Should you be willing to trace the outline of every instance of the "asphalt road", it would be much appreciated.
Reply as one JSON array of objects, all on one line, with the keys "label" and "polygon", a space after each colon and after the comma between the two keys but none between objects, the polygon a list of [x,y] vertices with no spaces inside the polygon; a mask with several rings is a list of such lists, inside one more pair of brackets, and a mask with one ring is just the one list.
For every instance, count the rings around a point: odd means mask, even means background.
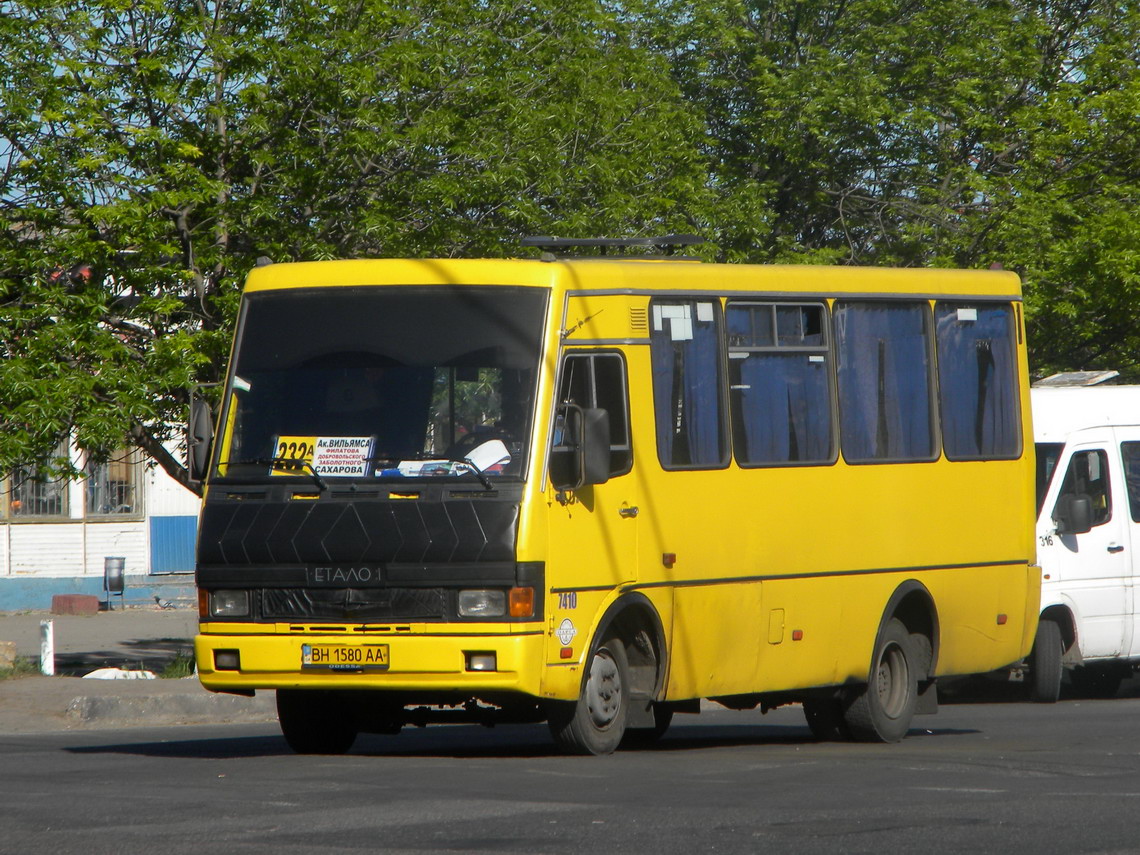
[{"label": "asphalt road", "polygon": [[718,711],[679,717],[657,748],[598,758],[557,757],[543,726],[486,728],[458,726],[406,730],[397,737],[364,736],[346,757],[304,757],[290,753],[273,725],[204,726],[0,736],[0,853],[361,853],[753,853],[1109,853],[1140,852],[1140,699],[1065,702],[1052,706],[1009,703],[947,705],[934,717],[922,717],[904,742],[892,746],[811,742],[798,707],[767,714]]}]

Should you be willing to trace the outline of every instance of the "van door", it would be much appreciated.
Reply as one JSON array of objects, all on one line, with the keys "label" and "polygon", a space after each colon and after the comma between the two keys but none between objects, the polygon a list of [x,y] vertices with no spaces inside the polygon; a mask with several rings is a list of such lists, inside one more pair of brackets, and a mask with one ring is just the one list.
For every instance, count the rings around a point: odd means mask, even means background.
[{"label": "van door", "polygon": [[[1131,637],[1131,561],[1126,520],[1128,516],[1123,490],[1113,486],[1120,480],[1119,469],[1110,465],[1115,455],[1111,429],[1103,429],[1103,441],[1090,441],[1070,446],[1062,460],[1064,476],[1055,480],[1038,523],[1039,558],[1050,588],[1059,589],[1061,598],[1069,603],[1075,614],[1079,647],[1085,659],[1120,656]],[[1057,520],[1063,507],[1075,497],[1088,497],[1092,506],[1092,527],[1087,533],[1064,533],[1058,530]]]},{"label": "van door", "polygon": [[1128,517],[1126,524],[1131,538],[1127,552],[1131,574],[1128,580],[1128,598],[1131,620],[1126,620],[1130,631],[1130,637],[1126,638],[1125,649],[1131,658],[1140,658],[1140,611],[1137,607],[1136,590],[1137,579],[1140,573],[1140,523],[1140,426],[1129,426],[1115,429],[1120,450],[1124,488],[1127,498]]}]

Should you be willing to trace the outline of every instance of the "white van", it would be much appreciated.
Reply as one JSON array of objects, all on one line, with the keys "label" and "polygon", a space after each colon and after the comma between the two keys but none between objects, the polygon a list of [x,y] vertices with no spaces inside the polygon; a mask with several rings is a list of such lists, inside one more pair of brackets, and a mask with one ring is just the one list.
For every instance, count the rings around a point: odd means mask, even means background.
[{"label": "white van", "polygon": [[1140,660],[1140,605],[1133,581],[1140,577],[1140,386],[1034,387],[1031,393],[1037,460],[1038,561],[1043,573],[1039,630],[1027,664],[1031,699],[1050,703],[1058,699],[1063,670],[1068,669],[1074,690],[1082,696],[1111,697]]}]

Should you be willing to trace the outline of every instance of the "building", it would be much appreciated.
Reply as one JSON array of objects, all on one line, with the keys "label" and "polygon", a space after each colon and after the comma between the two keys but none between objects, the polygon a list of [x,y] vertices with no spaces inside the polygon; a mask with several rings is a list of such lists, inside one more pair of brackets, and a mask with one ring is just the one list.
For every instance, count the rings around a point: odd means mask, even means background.
[{"label": "building", "polygon": [[122,600],[125,604],[167,602],[188,607],[193,601],[194,551],[198,498],[137,451],[126,451],[104,463],[84,463],[81,451],[69,449],[72,461],[86,474],[78,480],[40,479],[34,470],[18,470],[0,484],[0,611],[48,609],[57,594],[94,594],[119,606],[119,596],[105,596],[106,558],[122,558],[125,582]]}]

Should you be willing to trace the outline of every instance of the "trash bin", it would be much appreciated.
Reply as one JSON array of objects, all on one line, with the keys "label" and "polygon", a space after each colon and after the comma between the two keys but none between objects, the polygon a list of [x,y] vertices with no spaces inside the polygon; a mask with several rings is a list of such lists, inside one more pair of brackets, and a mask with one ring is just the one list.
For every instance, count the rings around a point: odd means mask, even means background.
[{"label": "trash bin", "polygon": [[126,557],[104,557],[104,592],[108,610],[113,610],[111,595],[117,593],[120,597],[122,607],[125,586],[124,573]]}]

